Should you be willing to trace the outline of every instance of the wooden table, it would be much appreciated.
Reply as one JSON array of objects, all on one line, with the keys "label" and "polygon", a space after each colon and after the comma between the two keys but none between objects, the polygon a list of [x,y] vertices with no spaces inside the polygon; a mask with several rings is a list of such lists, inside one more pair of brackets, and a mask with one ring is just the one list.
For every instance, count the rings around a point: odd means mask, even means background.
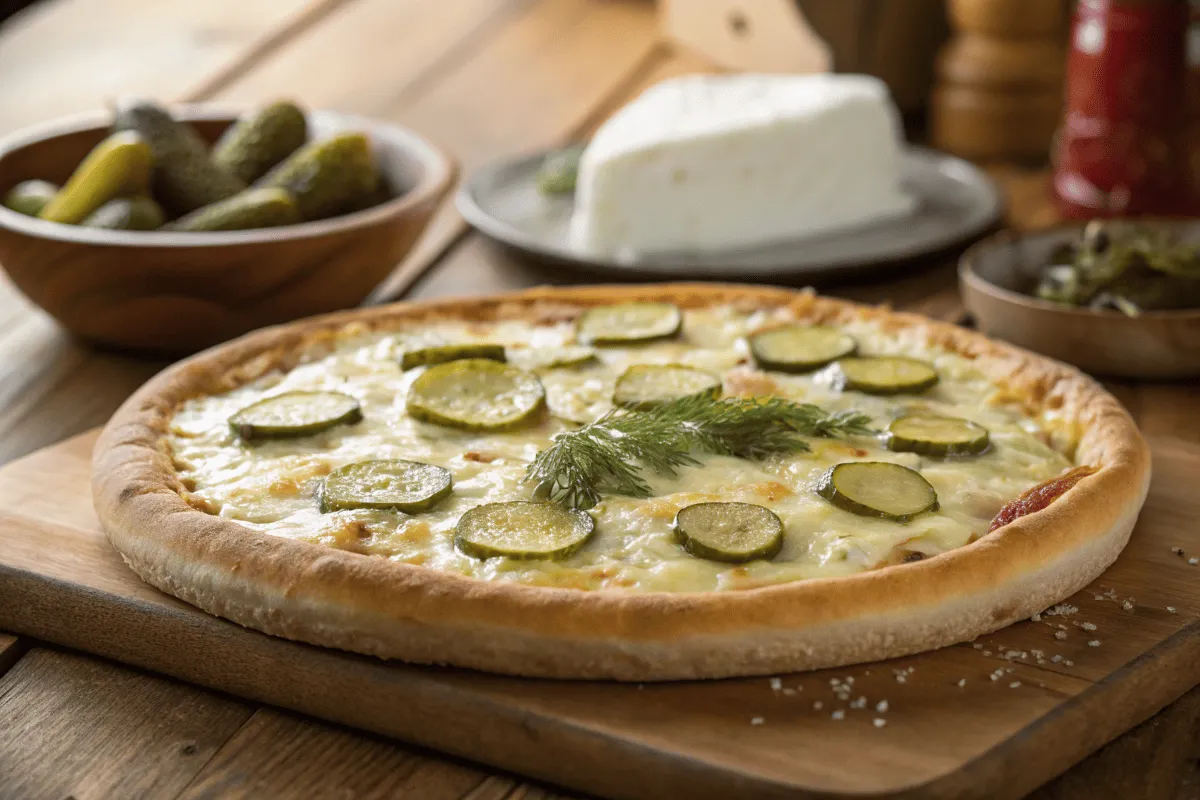
[{"label": "wooden table", "polygon": [[[658,40],[652,4],[638,0],[213,0],[198,4],[157,0],[50,0],[0,28],[0,132],[95,105],[122,91],[241,104],[282,97],[407,124],[458,155],[467,171],[493,158],[579,138],[643,87],[662,78],[712,67]],[[428,798],[530,798],[554,795],[523,780],[94,658],[0,633],[0,798],[20,797],[397,796]],[[163,365],[91,350],[69,339],[0,278],[0,463],[103,423],[128,393]],[[1036,793],[1039,798],[1129,797],[1182,800],[1200,795],[1200,689],[1192,692]],[[574,276],[512,258],[471,233],[449,208],[438,217],[425,241],[384,288],[400,297],[461,295],[575,280]],[[944,319],[962,319],[950,257],[910,267],[903,278],[882,283],[824,287],[833,294],[910,308]],[[1149,437],[1200,442],[1189,415],[1195,390],[1185,386],[1114,385]],[[997,170],[1010,195],[1012,224],[1027,226],[1049,222],[1041,175]]]}]

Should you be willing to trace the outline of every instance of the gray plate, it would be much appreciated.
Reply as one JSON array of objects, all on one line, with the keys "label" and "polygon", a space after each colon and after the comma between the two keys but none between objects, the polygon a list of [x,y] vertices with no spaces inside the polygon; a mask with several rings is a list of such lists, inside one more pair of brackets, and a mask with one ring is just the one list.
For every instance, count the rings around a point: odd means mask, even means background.
[{"label": "gray plate", "polygon": [[909,148],[904,155],[904,186],[920,199],[916,211],[910,216],[832,234],[734,251],[647,254],[631,260],[598,257],[571,247],[567,233],[573,202],[571,196],[545,197],[537,191],[534,177],[546,154],[542,153],[511,161],[492,164],[475,172],[456,196],[457,208],[471,225],[500,242],[534,256],[587,270],[622,277],[724,278],[728,279],[836,276],[934,253],[973,239],[997,222],[1003,210],[1001,195],[993,181],[971,163],[927,148]]}]

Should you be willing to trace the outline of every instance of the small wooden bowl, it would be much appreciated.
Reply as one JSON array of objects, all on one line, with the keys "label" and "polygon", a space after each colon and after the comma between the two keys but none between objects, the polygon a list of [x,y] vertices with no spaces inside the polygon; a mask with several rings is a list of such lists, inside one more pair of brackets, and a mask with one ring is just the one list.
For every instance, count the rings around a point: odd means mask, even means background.
[{"label": "small wooden bowl", "polygon": [[[0,263],[21,291],[73,333],[92,342],[144,352],[179,354],[195,351],[259,327],[357,305],[393,270],[415,243],[452,184],[457,170],[451,159],[412,132],[394,126],[327,111],[309,112],[310,133],[318,139],[343,130],[362,130],[371,136],[381,170],[398,196],[378,206],[331,219],[269,229],[208,233],[108,231],[46,222],[0,207]],[[92,147],[107,135],[111,115],[98,111],[22,131],[0,140],[0,196],[20,181],[37,177],[61,184]],[[238,114],[201,105],[177,109],[178,118],[192,123],[204,138],[214,141]]]},{"label": "small wooden bowl", "polygon": [[[1133,318],[1114,311],[1097,311],[1068,307],[1027,295],[1056,245],[1068,241],[1078,241],[1083,225],[1070,225],[1022,235],[1004,231],[973,246],[963,254],[959,267],[960,287],[964,302],[982,332],[1073,365],[1096,375],[1141,379],[1178,379],[1200,375],[1200,309],[1146,312]],[[1165,221],[1153,223],[1176,228],[1185,240],[1200,241],[1200,225],[1194,222]]]}]

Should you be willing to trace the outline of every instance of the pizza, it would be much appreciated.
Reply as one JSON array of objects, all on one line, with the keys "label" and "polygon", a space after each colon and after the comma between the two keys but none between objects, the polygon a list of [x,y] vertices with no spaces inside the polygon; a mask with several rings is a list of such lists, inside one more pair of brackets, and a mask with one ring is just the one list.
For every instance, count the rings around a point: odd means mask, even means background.
[{"label": "pizza", "polygon": [[1126,410],[1096,382],[1069,367],[926,318],[779,289],[702,284],[538,290],[484,299],[417,303],[339,313],[256,332],[172,366],[136,392],[108,422],[94,454],[94,499],[111,543],[143,580],[212,614],[276,636],[387,658],[536,677],[665,680],[772,674],[895,657],[966,641],[1037,613],[1087,585],[1115,560],[1128,538],[1149,486],[1149,452]]}]

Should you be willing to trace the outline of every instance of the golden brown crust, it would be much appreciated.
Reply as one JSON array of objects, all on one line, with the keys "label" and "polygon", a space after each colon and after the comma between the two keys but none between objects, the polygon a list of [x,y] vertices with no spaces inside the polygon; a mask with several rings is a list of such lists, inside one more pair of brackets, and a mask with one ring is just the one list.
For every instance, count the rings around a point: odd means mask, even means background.
[{"label": "golden brown crust", "polygon": [[[1125,409],[1095,382],[1072,368],[925,318],[778,289],[712,284],[666,284],[650,286],[543,289],[479,300],[451,300],[339,313],[257,332],[194,357],[161,373],[132,396],[107,424],[94,453],[95,507],[111,541],[142,579],[206,611],[275,635],[385,657],[538,677],[658,680],[767,674],[892,657],[964,641],[1028,616],[1084,587],[1113,561],[1124,545],[1146,495],[1150,472],[1149,451]],[[189,506],[167,451],[165,435],[173,411],[187,398],[228,389],[329,347],[348,325],[375,328],[439,318],[470,319],[571,317],[584,307],[636,298],[670,301],[686,308],[728,303],[750,307],[790,305],[800,317],[821,322],[871,317],[895,332],[910,331],[974,360],[982,371],[1037,412],[1054,409],[1078,443],[1074,459],[1099,468],[1045,509],[1018,520],[966,546],[926,560],[854,575],[719,593],[632,593],[546,588],[499,581],[489,582],[262,534]]]}]

